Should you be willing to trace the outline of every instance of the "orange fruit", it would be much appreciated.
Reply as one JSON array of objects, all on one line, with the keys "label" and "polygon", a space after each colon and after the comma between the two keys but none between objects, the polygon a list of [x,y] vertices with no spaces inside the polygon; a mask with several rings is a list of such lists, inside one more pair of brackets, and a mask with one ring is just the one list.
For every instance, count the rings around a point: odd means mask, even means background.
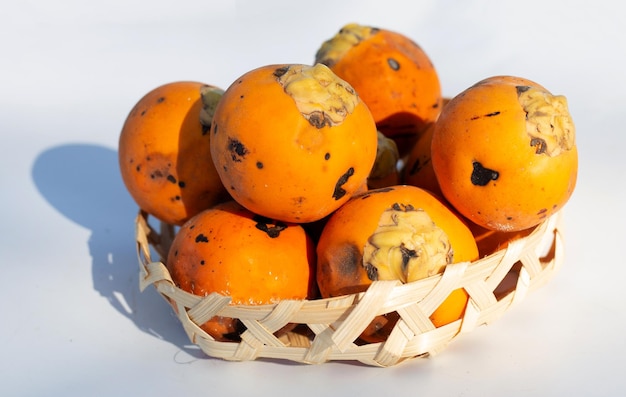
[{"label": "orange fruit", "polygon": [[396,141],[400,153],[403,157],[411,148],[418,137],[437,117],[441,110],[442,96],[438,74],[431,60],[423,48],[406,35],[386,29],[350,23],[342,27],[336,35],[322,44],[316,53],[315,62],[326,64],[341,78],[350,83],[371,111],[379,130]]},{"label": "orange fruit", "polygon": [[434,127],[431,150],[433,168],[443,195],[460,213],[471,221],[488,229],[511,232],[531,228],[561,209],[569,199],[576,185],[578,161],[574,124],[569,113],[565,97],[553,95],[542,86],[526,79],[509,76],[496,76],[481,81],[454,97],[444,108]]},{"label": "orange fruit", "polygon": [[377,139],[376,127],[370,112],[348,83],[340,79],[324,65],[313,66],[285,64],[259,67],[241,76],[226,91],[215,111],[211,136],[211,153],[220,178],[234,199],[253,212],[273,219],[298,223],[312,222],[324,218],[343,204],[365,184],[376,157]]},{"label": "orange fruit", "polygon": [[[284,299],[306,299],[315,297],[315,253],[314,244],[301,226],[272,220],[252,213],[233,201],[228,201],[201,212],[185,223],[175,237],[168,254],[166,265],[174,282],[179,288],[199,296],[215,293],[231,297],[233,305],[258,305],[275,303]],[[236,319],[216,316],[200,326],[217,340],[229,340],[237,337],[242,328]]]},{"label": "orange fruit", "polygon": [[123,181],[128,191],[139,207],[163,222],[176,225],[180,225],[197,213],[217,203],[229,198],[212,161],[210,150],[210,121],[207,127],[201,123],[203,104],[201,98],[202,93],[216,101],[221,97],[221,90],[203,83],[190,81],[180,81],[162,85],[152,90],[139,100],[127,116],[119,137],[119,165]]},{"label": "orange fruit", "polygon": [[[472,233],[459,217],[437,198],[425,190],[410,185],[399,185],[369,191],[353,198],[331,215],[323,229],[317,247],[317,281],[322,297],[330,297],[365,291],[373,281],[381,279],[399,279],[404,282],[411,282],[442,272],[447,264],[475,260],[479,255]],[[431,319],[437,327],[460,318],[467,304],[468,294],[462,289],[450,296],[433,314]],[[378,340],[385,337],[394,323],[393,316],[378,317],[362,337],[367,340]]]}]

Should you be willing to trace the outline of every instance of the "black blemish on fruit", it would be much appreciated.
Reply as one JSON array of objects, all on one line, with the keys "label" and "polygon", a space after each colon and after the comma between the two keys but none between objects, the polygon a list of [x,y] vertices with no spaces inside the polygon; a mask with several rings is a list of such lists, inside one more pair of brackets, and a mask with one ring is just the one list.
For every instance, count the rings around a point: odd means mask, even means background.
[{"label": "black blemish on fruit", "polygon": [[325,153],[324,158],[325,160],[329,160],[330,158],[330,153],[326,152],[328,153]]},{"label": "black blemish on fruit", "polygon": [[185,182],[181,181],[179,181],[178,186],[181,188],[185,188],[186,184]]},{"label": "black blemish on fruit", "polygon": [[438,102],[436,104],[435,102],[432,106],[433,109],[435,109],[439,107],[440,105]]},{"label": "black blemish on fruit", "polygon": [[166,178],[168,181],[174,184],[176,184],[177,180],[176,179],[173,175],[169,174]]},{"label": "black blemish on fruit", "polygon": [[398,61],[392,58],[388,58],[387,61],[388,65],[390,66],[392,70],[396,71],[400,69],[400,65]]},{"label": "black blemish on fruit", "polygon": [[368,277],[371,281],[375,281],[378,280],[378,269],[370,263],[365,263],[364,266],[366,272]]},{"label": "black blemish on fruit", "polygon": [[413,211],[416,209],[415,208],[412,204],[394,203],[391,206],[391,208],[395,211],[402,211],[404,212]]},{"label": "black blemish on fruit", "polygon": [[284,67],[277,68],[273,73],[273,75],[277,78],[279,78],[283,76],[289,70],[289,66],[282,66]]},{"label": "black blemish on fruit", "polygon": [[197,243],[201,242],[206,243],[210,242],[209,241],[208,238],[203,234],[201,233],[196,236],[195,241]]},{"label": "black blemish on fruit", "polygon": [[156,102],[159,103],[160,103],[164,102],[166,98],[164,97],[159,97]]},{"label": "black blemish on fruit", "polygon": [[178,255],[178,250],[175,250],[174,252],[174,256],[177,257]]},{"label": "black blemish on fruit", "polygon": [[474,161],[473,164],[473,170],[471,176],[471,184],[478,186],[486,186],[490,181],[498,179],[499,175],[497,171],[493,170],[483,167],[480,162]]},{"label": "black blemish on fruit", "polygon": [[407,248],[403,242],[400,247],[399,246],[401,252],[402,262],[402,266],[401,266],[403,271],[406,272],[409,262],[412,259],[418,257],[417,250]]},{"label": "black blemish on fruit", "polygon": [[318,129],[320,129],[326,126],[327,125],[331,125],[332,121],[328,115],[321,111],[314,111],[310,113],[309,118],[308,120],[311,125]]},{"label": "black blemish on fruit", "polygon": [[516,86],[516,91],[518,95],[518,96],[523,93],[527,91],[532,87],[528,86]]},{"label": "black blemish on fruit", "polygon": [[509,221],[513,220],[513,217],[509,216],[508,216],[505,218]]},{"label": "black blemish on fruit", "polygon": [[545,140],[540,138],[532,138],[530,142],[530,146],[536,148],[535,153],[538,154],[542,154],[546,152],[547,144]]},{"label": "black blemish on fruit", "polygon": [[146,112],[146,110],[143,110],[140,114],[140,116],[144,116]]},{"label": "black blemish on fruit", "polygon": [[256,167],[259,169],[263,169],[264,168],[264,164],[260,161],[257,161],[256,163]]},{"label": "black blemish on fruit", "polygon": [[287,228],[287,225],[279,221],[276,222],[269,218],[258,215],[254,215],[253,220],[256,222],[255,227],[260,230],[266,233],[271,238],[275,238],[279,236],[281,232]]},{"label": "black blemish on fruit", "polygon": [[499,115],[502,112],[498,111],[494,111],[494,112],[489,113],[479,116],[475,116],[470,118],[470,120],[476,120],[485,117],[491,117]]},{"label": "black blemish on fruit", "polygon": [[163,175],[162,171],[157,169],[152,173],[150,174],[150,178],[153,179],[159,178],[163,177]]},{"label": "black blemish on fruit", "polygon": [[205,260],[201,260],[200,263],[200,265],[205,265]]},{"label": "black blemish on fruit", "polygon": [[343,189],[343,186],[354,173],[354,168],[350,167],[338,180],[335,186],[334,191],[332,196],[335,200],[339,200],[340,199],[347,193],[345,189]]},{"label": "black blemish on fruit", "polygon": [[213,123],[212,132],[213,130],[214,135],[217,134],[218,130],[218,125],[217,123]]},{"label": "black blemish on fruit", "polygon": [[[339,275],[342,277],[351,277],[358,272],[359,267],[362,266],[362,256],[358,247],[354,244],[347,244],[335,251],[332,258],[335,265],[334,267]],[[321,266],[320,269],[326,269],[330,266]]]},{"label": "black blemish on fruit", "polygon": [[409,169],[409,175],[414,175],[423,169],[423,167],[427,165],[430,161],[430,159],[426,159],[426,161],[422,162],[424,163],[420,162],[420,159],[416,159],[416,160],[413,164]]},{"label": "black blemish on fruit", "polygon": [[358,197],[361,199],[366,199],[372,196],[372,194],[389,192],[394,190],[394,188],[392,187],[385,187],[381,188],[375,189],[359,195]]},{"label": "black blemish on fruit", "polygon": [[235,162],[241,162],[242,160],[248,152],[244,145],[239,141],[230,137],[228,140],[228,150],[230,151],[232,160]]},{"label": "black blemish on fruit", "polygon": [[181,200],[181,196],[177,195],[174,197],[175,202],[176,201],[180,201]]},{"label": "black blemish on fruit", "polygon": [[206,135],[210,132],[211,128],[210,126],[202,125],[202,136]]},{"label": "black blemish on fruit", "polygon": [[141,165],[137,165],[136,167],[136,171],[139,172],[141,171]]}]

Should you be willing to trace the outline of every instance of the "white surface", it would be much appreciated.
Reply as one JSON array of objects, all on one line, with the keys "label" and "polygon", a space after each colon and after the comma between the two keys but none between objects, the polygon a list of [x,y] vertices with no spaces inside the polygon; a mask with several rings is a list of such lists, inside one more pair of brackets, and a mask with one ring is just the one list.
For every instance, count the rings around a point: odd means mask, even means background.
[{"label": "white surface", "polygon": [[[0,265],[2,269],[0,345],[0,395],[209,395],[293,395],[530,396],[619,396],[626,390],[623,372],[626,269],[623,256],[625,176],[624,135],[626,31],[619,3],[608,0],[584,1],[380,1],[316,2],[242,1],[167,1],[111,0],[99,3],[64,0],[54,1],[35,0],[4,3],[0,15],[0,208],[1,214]],[[231,363],[204,357],[189,342],[167,304],[152,289],[140,294],[133,238],[133,219],[137,209],[125,191],[118,174],[116,149],[119,130],[132,105],[149,89],[174,80],[198,80],[224,87],[252,67],[281,62],[310,63],[320,43],[349,21],[392,29],[409,35],[428,52],[439,71],[445,95],[451,96],[482,78],[499,73],[527,77],[568,98],[577,129],[580,158],[579,184],[566,208],[567,262],[555,278],[494,324],[464,336],[439,355],[383,369],[340,363],[310,366],[273,362]]]}]

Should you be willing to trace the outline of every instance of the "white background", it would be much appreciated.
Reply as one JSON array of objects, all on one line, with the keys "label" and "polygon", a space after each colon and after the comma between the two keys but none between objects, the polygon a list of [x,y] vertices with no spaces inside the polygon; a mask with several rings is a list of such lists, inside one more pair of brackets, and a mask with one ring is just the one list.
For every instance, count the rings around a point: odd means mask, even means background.
[{"label": "white background", "polygon": [[[392,1],[168,1],[110,0],[98,3],[73,0],[23,0],[0,5],[0,270],[0,395],[179,395],[251,395],[344,396],[383,395],[406,396],[622,396],[626,389],[622,358],[626,355],[625,267],[624,258],[625,193],[624,114],[626,107],[626,30],[619,2],[609,1]],[[464,336],[438,355],[383,369],[340,362],[313,366],[271,361],[232,363],[206,357],[190,344],[168,305],[151,289],[141,294],[138,289],[138,269],[133,240],[133,220],[137,209],[123,187],[117,168],[117,141],[122,123],[135,102],[153,87],[175,80],[197,80],[224,87],[246,71],[268,63],[311,63],[318,46],[349,21],[395,30],[411,37],[427,51],[439,72],[445,96],[451,96],[483,78],[497,74],[511,74],[535,80],[557,94],[566,94],[577,129],[580,163],[578,187],[566,208],[566,262],[555,278],[498,321]]]}]

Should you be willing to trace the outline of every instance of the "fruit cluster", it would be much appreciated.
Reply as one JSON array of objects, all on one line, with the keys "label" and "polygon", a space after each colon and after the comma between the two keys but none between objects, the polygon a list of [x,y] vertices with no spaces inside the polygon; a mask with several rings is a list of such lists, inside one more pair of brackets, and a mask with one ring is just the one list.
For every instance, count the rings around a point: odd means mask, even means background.
[{"label": "fruit cluster", "polygon": [[[528,79],[510,76],[489,76],[450,99],[442,97],[438,73],[423,49],[406,36],[385,29],[349,24],[320,46],[311,65],[289,64],[265,65],[243,74],[225,90],[199,82],[174,82],[157,87],[139,100],[125,121],[119,140],[119,165],[126,188],[141,209],[163,222],[178,228],[165,263],[177,287],[200,296],[216,293],[230,296],[234,305],[270,304],[283,299],[315,299],[362,292],[375,280],[398,280],[407,283],[440,273],[448,264],[472,261],[490,254],[532,231],[534,227],[561,209],[575,189],[578,158],[574,127],[564,96],[553,96],[546,88]],[[430,318],[436,327],[460,318],[468,301],[467,293],[459,288],[440,304]],[[216,340],[236,340],[243,327],[235,318],[214,317],[201,327]],[[393,314],[378,317],[361,336],[364,342],[384,340],[394,324]]]}]

